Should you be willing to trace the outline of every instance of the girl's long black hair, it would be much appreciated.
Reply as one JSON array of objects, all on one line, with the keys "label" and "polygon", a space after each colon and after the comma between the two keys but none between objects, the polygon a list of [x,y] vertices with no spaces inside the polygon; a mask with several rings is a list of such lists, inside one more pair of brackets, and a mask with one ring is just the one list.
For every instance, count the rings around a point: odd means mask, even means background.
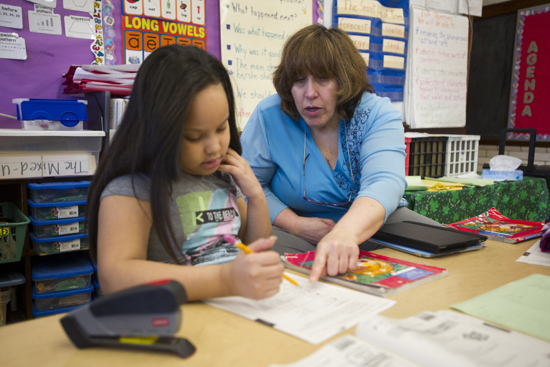
[{"label": "girl's long black hair", "polygon": [[101,194],[108,183],[117,177],[130,174],[133,182],[136,175],[142,174],[150,178],[150,202],[152,213],[152,225],[168,254],[177,262],[181,262],[174,249],[178,248],[169,216],[169,201],[172,185],[176,180],[180,167],[180,156],[185,120],[195,95],[207,87],[221,84],[225,90],[229,107],[230,147],[240,154],[242,151],[236,126],[234,97],[229,76],[223,64],[216,58],[205,51],[193,46],[170,45],[159,48],[145,59],[136,76],[130,98],[121,123],[111,144],[103,153],[89,190],[87,208],[90,255],[97,263],[98,216]]}]

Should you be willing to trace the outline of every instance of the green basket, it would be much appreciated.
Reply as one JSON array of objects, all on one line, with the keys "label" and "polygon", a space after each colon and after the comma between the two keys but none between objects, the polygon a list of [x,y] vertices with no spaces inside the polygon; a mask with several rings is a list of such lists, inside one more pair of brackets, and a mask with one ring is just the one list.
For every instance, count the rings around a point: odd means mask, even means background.
[{"label": "green basket", "polygon": [[[21,257],[27,230],[27,227],[30,221],[18,208],[14,203],[7,202],[3,203],[0,203],[0,264],[19,261]],[[8,222],[7,224],[2,222]]]}]

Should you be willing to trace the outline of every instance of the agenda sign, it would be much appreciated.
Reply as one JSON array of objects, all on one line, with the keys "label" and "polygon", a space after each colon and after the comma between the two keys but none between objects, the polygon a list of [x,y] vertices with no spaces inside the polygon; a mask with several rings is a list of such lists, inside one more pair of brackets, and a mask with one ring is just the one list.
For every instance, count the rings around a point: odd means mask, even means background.
[{"label": "agenda sign", "polygon": [[[550,140],[550,125],[547,121],[550,114],[550,104],[547,100],[550,96],[550,26],[550,6],[546,5],[534,8],[520,10],[518,16],[514,63],[508,127],[520,129],[533,128],[537,131],[537,140]],[[513,134],[514,140],[529,140],[528,134]]]}]

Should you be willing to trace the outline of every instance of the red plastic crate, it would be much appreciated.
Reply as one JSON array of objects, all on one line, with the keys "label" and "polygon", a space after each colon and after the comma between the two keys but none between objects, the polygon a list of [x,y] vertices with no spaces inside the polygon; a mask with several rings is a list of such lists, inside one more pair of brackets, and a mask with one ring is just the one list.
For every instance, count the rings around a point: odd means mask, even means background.
[{"label": "red plastic crate", "polygon": [[409,174],[409,167],[410,149],[410,145],[412,138],[409,137],[405,137],[406,150],[405,169],[405,175],[408,176]]}]

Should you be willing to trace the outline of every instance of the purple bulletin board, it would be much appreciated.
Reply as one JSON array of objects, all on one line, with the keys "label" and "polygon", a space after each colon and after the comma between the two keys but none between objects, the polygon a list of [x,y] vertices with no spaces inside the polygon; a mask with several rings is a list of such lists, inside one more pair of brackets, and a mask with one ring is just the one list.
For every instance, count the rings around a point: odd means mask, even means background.
[{"label": "purple bulletin board", "polygon": [[[90,49],[93,40],[70,38],[65,36],[63,17],[67,15],[85,16],[87,13],[63,9],[63,0],[58,0],[54,13],[60,15],[62,20],[62,35],[53,35],[29,32],[28,11],[34,10],[34,3],[24,0],[0,0],[0,4],[12,5],[21,7],[23,12],[23,29],[8,28],[0,26],[0,32],[7,33],[15,33],[26,40],[27,60],[0,59],[0,113],[16,116],[16,107],[11,100],[16,98],[73,99],[77,96],[63,94],[62,75],[66,73],[70,65],[78,65],[89,64],[94,60],[94,56]],[[217,57],[221,59],[219,24],[219,0],[206,0],[206,26],[208,34],[207,45],[207,50]],[[109,15],[105,11],[105,0],[103,17],[110,15],[114,21],[110,35],[115,42],[115,64],[122,64],[121,15],[122,0],[111,0],[113,7]],[[20,122],[0,115],[0,128],[20,128]],[[104,34],[105,39],[109,36]]]}]

